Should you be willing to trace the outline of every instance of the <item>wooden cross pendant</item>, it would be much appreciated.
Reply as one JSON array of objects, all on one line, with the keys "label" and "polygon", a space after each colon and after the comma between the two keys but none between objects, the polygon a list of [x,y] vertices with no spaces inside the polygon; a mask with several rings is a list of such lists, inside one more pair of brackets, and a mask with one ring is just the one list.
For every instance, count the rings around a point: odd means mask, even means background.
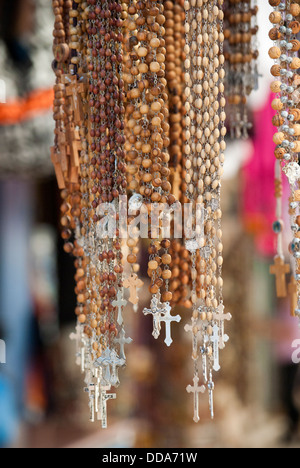
[{"label": "wooden cross pendant", "polygon": [[80,163],[79,158],[79,154],[82,149],[82,145],[79,133],[77,129],[75,128],[74,124],[69,124],[67,130],[68,145],[69,151],[71,158],[71,166],[74,167],[79,168]]},{"label": "wooden cross pendant", "polygon": [[74,114],[74,123],[80,123],[83,121],[84,117],[82,98],[82,96],[85,92],[85,87],[84,83],[78,82],[76,75],[67,75],[63,78],[65,78],[66,91],[66,95],[71,98],[72,105],[72,109]]},{"label": "wooden cross pendant", "polygon": [[62,170],[63,172],[67,172],[68,171],[68,167],[67,148],[67,141],[65,132],[61,129],[60,128],[57,134],[58,139],[58,143],[60,158]]},{"label": "wooden cross pendant", "polygon": [[295,278],[293,274],[292,273],[290,282],[288,286],[288,290],[290,297],[290,312],[292,317],[294,317],[296,316],[295,311],[297,309],[298,303],[298,298],[297,283]]},{"label": "wooden cross pendant", "polygon": [[144,284],[138,277],[134,272],[130,277],[124,280],[123,284],[124,288],[129,289],[130,293],[129,301],[134,305],[137,304],[139,300],[137,294],[137,288],[141,288]]},{"label": "wooden cross pendant", "polygon": [[274,260],[274,265],[270,265],[270,273],[276,276],[276,289],[277,297],[282,298],[287,296],[286,276],[290,271],[290,265],[284,263],[284,259],[280,256],[276,256]]},{"label": "wooden cross pendant", "polygon": [[200,393],[204,393],[206,389],[204,385],[203,384],[200,388],[199,383],[199,378],[197,374],[194,377],[193,381],[194,385],[188,385],[185,390],[189,393],[193,393],[194,395],[194,417],[193,419],[196,424],[200,421],[199,412],[199,395]]},{"label": "wooden cross pendant", "polygon": [[60,161],[60,158],[55,148],[56,147],[51,147],[51,159],[54,166],[56,177],[59,189],[66,189],[64,177]]}]

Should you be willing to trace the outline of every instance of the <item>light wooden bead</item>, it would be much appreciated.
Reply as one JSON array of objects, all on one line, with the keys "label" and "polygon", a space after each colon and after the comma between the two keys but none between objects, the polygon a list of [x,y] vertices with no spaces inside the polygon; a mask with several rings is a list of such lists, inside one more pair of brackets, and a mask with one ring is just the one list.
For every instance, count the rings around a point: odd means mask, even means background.
[{"label": "light wooden bead", "polygon": [[269,19],[271,23],[276,24],[280,23],[282,19],[281,13],[277,11],[274,12],[273,12],[269,15]]},{"label": "light wooden bead", "polygon": [[273,109],[279,111],[283,109],[283,104],[280,99],[274,99],[271,104]]},{"label": "light wooden bead", "polygon": [[157,270],[158,266],[158,262],[153,260],[154,261],[150,261],[148,264],[148,268],[151,270]]},{"label": "light wooden bead", "polygon": [[299,68],[300,68],[300,58],[296,57],[294,57],[291,64],[290,63],[290,68],[296,70]]},{"label": "light wooden bead", "polygon": [[270,58],[274,59],[278,59],[281,55],[281,51],[279,47],[274,46],[269,49],[269,54]]},{"label": "light wooden bead", "polygon": [[283,144],[282,143],[285,138],[284,133],[282,132],[278,132],[274,134],[273,138],[273,142],[277,145]]},{"label": "light wooden bead", "polygon": [[273,93],[279,93],[281,90],[281,82],[279,81],[275,81],[271,83],[270,88]]},{"label": "light wooden bead", "polygon": [[300,15],[300,8],[299,4],[295,3],[291,4],[289,11],[294,17],[295,15],[295,17]]}]

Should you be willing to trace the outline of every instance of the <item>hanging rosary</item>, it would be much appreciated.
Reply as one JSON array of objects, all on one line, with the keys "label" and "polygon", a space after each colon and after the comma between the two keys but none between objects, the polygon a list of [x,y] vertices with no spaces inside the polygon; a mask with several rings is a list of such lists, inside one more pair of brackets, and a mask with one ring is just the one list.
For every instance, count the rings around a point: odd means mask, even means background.
[{"label": "hanging rosary", "polygon": [[[275,62],[271,69],[271,73],[275,80],[271,85],[271,91],[277,95],[272,102],[272,108],[277,112],[273,119],[273,125],[278,128],[272,139],[276,145],[275,154],[276,161],[275,174],[276,220],[273,225],[274,232],[277,236],[277,252],[273,264],[270,268],[270,274],[275,275],[277,296],[281,298],[286,297],[289,293],[291,304],[291,315],[300,318],[300,305],[299,301],[300,289],[300,241],[299,230],[300,222],[299,209],[300,193],[299,189],[300,169],[299,163],[300,141],[300,111],[299,107],[300,97],[299,87],[300,79],[298,72],[300,65],[298,54],[300,43],[297,37],[300,31],[300,4],[291,1],[269,0],[270,4],[274,9],[269,18],[272,25],[269,36],[274,42],[274,46],[270,48],[269,55]],[[289,211],[291,228],[293,239],[289,246],[289,250],[291,254],[291,266],[285,263],[282,241],[282,235],[284,228],[282,212],[282,171],[287,176],[291,192],[289,200]],[[292,268],[290,284],[287,286],[286,277]]]},{"label": "hanging rosary", "polygon": [[[173,312],[177,304],[191,310],[191,321],[182,325],[191,338],[194,376],[186,391],[193,394],[195,423],[199,421],[199,394],[208,391],[210,413],[213,418],[214,373],[220,370],[219,351],[224,348],[229,338],[225,331],[225,324],[232,316],[224,310],[222,273],[223,253],[221,221],[222,215],[220,199],[226,135],[224,25],[223,0],[124,0],[52,0],[55,19],[53,68],[56,77],[54,106],[55,138],[51,156],[62,198],[61,221],[65,252],[73,255],[76,269],[77,325],[70,338],[76,342],[76,361],[84,375],[85,389],[89,397],[90,419],[101,421],[103,428],[107,427],[107,402],[117,396],[111,391],[119,385],[119,370],[126,366],[126,346],[132,342],[125,330],[125,308],[130,302],[134,311],[138,312],[139,290],[144,285],[138,276],[139,237],[147,239],[150,306],[144,308],[143,315],[150,316],[153,322],[153,337],[157,340],[163,331],[166,345],[172,345],[172,322],[181,322],[181,316]],[[248,127],[244,106],[246,97],[255,86],[257,52],[251,45],[257,28],[251,22],[257,11],[249,1],[229,3],[234,12],[230,15],[226,35],[237,56],[247,50],[247,60],[230,62],[231,74],[239,74],[233,88],[227,94],[243,96],[233,111],[236,133],[243,133]],[[243,31],[239,30],[237,23],[240,14],[243,20]],[[242,113],[241,129],[237,122]]]},{"label": "hanging rosary", "polygon": [[227,0],[224,5],[225,21],[225,31],[224,29],[225,42],[224,53],[226,61],[226,91],[228,102],[228,120],[232,138],[248,138],[248,133],[252,126],[248,119],[247,100],[252,91],[258,89],[258,70],[257,59],[259,54],[258,51],[257,36],[258,28],[256,20],[258,9],[256,0]]}]

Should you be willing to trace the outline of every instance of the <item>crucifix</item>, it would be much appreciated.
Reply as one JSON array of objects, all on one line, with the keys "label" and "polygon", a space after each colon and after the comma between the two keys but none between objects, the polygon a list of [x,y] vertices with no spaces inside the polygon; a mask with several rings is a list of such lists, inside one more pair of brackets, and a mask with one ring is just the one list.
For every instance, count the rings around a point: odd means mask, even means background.
[{"label": "crucifix", "polygon": [[295,310],[297,309],[298,299],[297,283],[295,278],[293,274],[291,276],[290,282],[288,285],[288,290],[290,297],[290,312],[292,317],[295,317]]},{"label": "crucifix", "polygon": [[195,385],[188,385],[185,390],[189,393],[193,393],[194,395],[194,417],[193,419],[196,424],[200,421],[199,412],[199,395],[200,393],[204,393],[206,389],[204,385],[203,384],[200,388],[199,383],[199,378],[197,374],[196,373],[193,380],[194,384]]},{"label": "crucifix", "polygon": [[95,366],[105,368],[105,376],[102,372],[102,376],[106,384],[111,384],[110,362],[110,358],[111,352],[109,348],[106,348],[104,352],[101,357],[96,360],[95,365]]},{"label": "crucifix", "polygon": [[145,308],[142,313],[145,315],[153,314],[153,331],[152,335],[157,340],[160,335],[161,327],[161,323],[162,313],[164,312],[164,308],[162,303],[161,303],[159,298],[156,296],[154,296],[151,301],[151,308],[149,309]]},{"label": "crucifix", "polygon": [[73,123],[70,123],[67,128],[68,149],[71,159],[71,169],[74,168],[78,168],[80,164],[79,159],[79,154],[82,149],[82,145],[79,133],[77,129],[75,127]]},{"label": "crucifix", "polygon": [[64,79],[66,87],[66,95],[71,98],[72,106],[72,110],[74,114],[73,121],[78,124],[83,122],[84,117],[82,96],[85,92],[85,87],[84,83],[78,81],[76,75],[65,75]]},{"label": "crucifix", "polygon": [[118,314],[117,323],[121,326],[123,323],[122,309],[126,306],[127,302],[123,297],[123,294],[121,289],[119,289],[117,296],[117,300],[116,300],[112,302],[113,307],[117,307],[118,309]]},{"label": "crucifix", "polygon": [[212,380],[212,375],[210,372],[210,379],[208,383],[209,397],[209,406],[211,414],[211,419],[214,419],[214,407],[213,394],[215,386],[213,381]]},{"label": "crucifix", "polygon": [[287,296],[286,277],[286,276],[290,271],[290,265],[284,263],[284,259],[280,256],[279,255],[275,257],[274,261],[274,265],[270,265],[270,273],[276,276],[276,287],[277,297],[282,298]]},{"label": "crucifix", "polygon": [[228,335],[225,335],[224,330],[224,320],[229,321],[232,319],[232,315],[229,313],[224,314],[224,312],[225,308],[223,303],[221,303],[217,308],[215,313],[213,313],[213,319],[218,322],[218,323],[220,330],[220,341],[219,346],[220,350],[225,348],[225,344],[229,339]]},{"label": "crucifix", "polygon": [[80,348],[82,333],[82,329],[80,324],[77,324],[76,329],[75,327],[76,333],[71,333],[69,336],[70,340],[72,341],[76,341],[76,364],[79,365],[80,365],[81,360],[80,357]]},{"label": "crucifix", "polygon": [[57,181],[57,182],[59,189],[65,189],[65,182],[61,164],[59,155],[56,150],[55,147],[51,147],[50,152],[51,150],[51,160],[53,164]]},{"label": "crucifix", "polygon": [[213,355],[214,361],[213,368],[217,373],[220,369],[219,358],[219,339],[220,341],[219,332],[219,326],[215,324],[213,327],[213,334],[211,338],[211,340],[213,347]]},{"label": "crucifix", "polygon": [[102,391],[100,397],[100,412],[98,415],[98,419],[102,421],[102,428],[105,429],[107,428],[107,401],[109,400],[116,399],[116,394],[107,394],[106,391]]},{"label": "crucifix", "polygon": [[60,128],[58,131],[57,135],[58,141],[58,145],[62,170],[63,172],[67,172],[68,171],[68,167],[67,148],[67,144],[66,133]]},{"label": "crucifix", "polygon": [[94,383],[90,383],[88,387],[84,388],[84,391],[89,393],[89,398],[90,414],[90,418],[91,422],[94,422],[95,420],[95,410],[97,413],[98,409],[96,409],[97,405],[96,398],[96,387]]},{"label": "crucifix", "polygon": [[171,346],[171,345],[173,341],[171,335],[171,322],[175,322],[179,323],[181,321],[181,317],[180,315],[174,316],[171,315],[171,311],[172,309],[169,303],[167,302],[163,304],[163,305],[165,313],[164,314],[161,318],[160,321],[161,321],[165,322],[166,334],[165,342],[167,346]]},{"label": "crucifix", "polygon": [[80,324],[78,323],[75,329],[76,333],[71,333],[69,336],[70,340],[72,341],[76,341],[76,344],[78,348],[81,340],[82,332],[82,328]]},{"label": "crucifix", "polygon": [[123,367],[126,363],[125,359],[118,357],[117,352],[114,350],[111,351],[110,359],[111,373],[111,377],[110,382],[112,386],[117,387],[120,383],[118,375],[118,367]]},{"label": "crucifix", "polygon": [[129,301],[134,305],[138,303],[137,288],[141,288],[142,287],[144,283],[138,277],[135,273],[132,273],[129,278],[125,279],[123,283],[124,288],[129,289],[130,293]]},{"label": "crucifix", "polygon": [[198,358],[198,338],[199,334],[201,331],[201,327],[198,326],[196,322],[194,324],[194,322],[191,324],[186,324],[184,328],[185,332],[189,333],[190,331],[192,334],[192,358],[193,360],[197,360]]},{"label": "crucifix", "polygon": [[125,344],[130,344],[133,342],[132,338],[128,337],[129,338],[125,338],[125,331],[123,327],[122,328],[119,334],[119,338],[115,338],[115,340],[114,341],[119,344],[120,348],[120,358],[126,360],[125,349]]},{"label": "crucifix", "polygon": [[107,347],[102,356],[98,358],[95,364],[97,366],[106,366],[106,372],[105,379],[107,383],[113,386],[118,386],[119,382],[117,368],[125,365],[125,359],[119,358],[115,350],[111,350]]}]

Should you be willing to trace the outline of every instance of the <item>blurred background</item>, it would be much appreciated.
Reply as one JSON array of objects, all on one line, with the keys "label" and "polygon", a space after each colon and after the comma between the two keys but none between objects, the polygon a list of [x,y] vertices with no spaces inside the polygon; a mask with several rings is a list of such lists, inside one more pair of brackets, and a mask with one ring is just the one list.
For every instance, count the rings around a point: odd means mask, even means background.
[{"label": "blurred background", "polygon": [[[52,14],[49,0],[0,0],[0,338],[6,342],[6,364],[0,364],[0,447],[142,447],[151,448],[228,447],[232,448],[299,447],[300,375],[299,366],[292,363],[292,342],[300,337],[297,321],[291,318],[289,302],[275,300],[274,279],[268,273],[274,252],[272,225],[275,210],[273,194],[274,164],[269,86],[269,5],[259,0],[260,90],[253,95],[249,108],[254,125],[250,140],[228,144],[223,190],[223,220],[225,254],[224,269],[226,305],[234,317],[227,330],[232,339],[221,357],[223,369],[218,376],[215,395],[215,421],[210,422],[206,397],[201,398],[200,412],[203,418],[197,426],[193,422],[193,400],[184,390],[191,378],[190,339],[180,326],[174,327],[175,342],[169,350],[162,342],[151,339],[151,318],[127,310],[128,333],[135,341],[128,349],[128,368],[121,373],[122,382],[116,402],[109,403],[109,429],[103,432],[98,425],[89,422],[88,397],[83,391],[82,377],[75,363],[75,345],[68,339],[75,325],[74,271],[72,259],[63,252],[59,232],[59,195],[50,162],[49,149],[53,139],[52,102]],[[189,312],[182,310],[183,324],[189,321]],[[287,232],[286,247],[291,240]],[[146,288],[144,296],[148,303]]]}]

